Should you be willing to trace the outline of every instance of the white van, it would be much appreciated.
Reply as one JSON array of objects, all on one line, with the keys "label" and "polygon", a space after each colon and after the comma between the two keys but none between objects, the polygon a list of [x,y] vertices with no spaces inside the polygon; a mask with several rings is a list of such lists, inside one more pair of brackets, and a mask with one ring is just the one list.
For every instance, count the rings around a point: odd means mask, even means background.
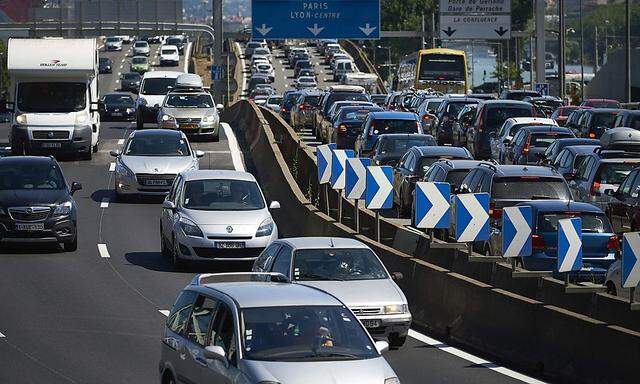
[{"label": "white van", "polygon": [[84,159],[91,159],[93,153],[97,151],[100,124],[98,86],[98,51],[95,39],[21,39],[13,38],[9,40],[7,65],[11,83],[9,107],[12,111],[10,141],[13,154],[46,153],[68,153],[80,155]]},{"label": "white van", "polygon": [[140,87],[139,93],[136,102],[136,117],[137,129],[144,129],[144,123],[157,123],[157,115],[159,108],[162,104],[165,96],[168,91],[176,87],[176,79],[185,73],[174,71],[151,71],[144,74]]},{"label": "white van", "polygon": [[160,61],[159,59],[160,66],[179,66],[179,51],[177,46],[173,45],[163,45],[160,50]]},{"label": "white van", "polygon": [[348,60],[336,60],[335,67],[333,71],[333,82],[340,82],[345,75],[349,73],[353,73],[357,72],[355,65],[352,61]]}]

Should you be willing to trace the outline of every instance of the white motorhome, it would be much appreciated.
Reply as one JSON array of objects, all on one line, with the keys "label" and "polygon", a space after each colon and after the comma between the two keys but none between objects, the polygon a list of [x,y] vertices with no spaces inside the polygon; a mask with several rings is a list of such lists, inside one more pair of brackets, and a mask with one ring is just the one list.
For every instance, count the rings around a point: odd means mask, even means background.
[{"label": "white motorhome", "polygon": [[86,159],[91,159],[92,153],[97,152],[100,123],[98,108],[98,51],[95,39],[21,39],[11,38],[8,44],[8,58],[7,64],[10,77],[10,106],[13,110],[11,124],[10,142],[13,154],[46,153],[68,153],[77,154]]}]

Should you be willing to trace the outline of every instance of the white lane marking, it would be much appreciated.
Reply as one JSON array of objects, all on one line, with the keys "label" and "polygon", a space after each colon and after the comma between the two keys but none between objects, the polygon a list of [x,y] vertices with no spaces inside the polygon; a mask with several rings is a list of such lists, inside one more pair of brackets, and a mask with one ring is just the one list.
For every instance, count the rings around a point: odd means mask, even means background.
[{"label": "white lane marking", "polygon": [[228,144],[231,154],[233,164],[236,171],[246,171],[243,163],[241,154],[237,140],[229,124],[223,123],[222,126],[224,130],[225,134],[227,138]]},{"label": "white lane marking", "polygon": [[437,340],[422,334],[414,330],[410,329],[408,333],[409,336],[444,352],[448,353],[477,365],[483,366],[494,371],[517,380],[530,384],[545,384],[545,382],[536,379],[514,371],[468,353],[454,347],[448,345]]},{"label": "white lane marking", "polygon": [[120,69],[123,69],[124,65],[120,65]]},{"label": "white lane marking", "polygon": [[169,310],[159,310],[160,313],[167,317],[169,316],[170,312]]},{"label": "white lane marking", "polygon": [[101,204],[100,203],[100,208],[108,208],[109,203],[109,199],[107,198],[103,198]]},{"label": "white lane marking", "polygon": [[120,139],[117,141],[117,145],[123,145],[124,143],[124,139]]},{"label": "white lane marking", "polygon": [[202,151],[206,154],[229,154],[233,153],[229,150],[214,150],[210,151]]},{"label": "white lane marking", "polygon": [[0,338],[5,338],[5,335],[0,332]]},{"label": "white lane marking", "polygon": [[106,244],[99,244],[97,245],[99,253],[102,258],[110,258],[110,255],[108,251],[107,246]]},{"label": "white lane marking", "polygon": [[109,167],[109,171],[112,172],[116,171],[115,170],[115,162],[111,162]]}]

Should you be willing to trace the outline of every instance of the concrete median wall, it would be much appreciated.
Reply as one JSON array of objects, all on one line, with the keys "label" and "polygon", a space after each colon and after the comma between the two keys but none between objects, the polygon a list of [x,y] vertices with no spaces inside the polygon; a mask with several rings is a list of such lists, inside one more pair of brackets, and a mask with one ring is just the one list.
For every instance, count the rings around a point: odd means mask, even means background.
[{"label": "concrete median wall", "polygon": [[[588,307],[577,309],[623,314],[617,301],[603,295],[566,295],[553,279],[513,280],[505,265],[469,264],[466,253],[443,249],[431,249],[421,236],[410,237],[406,230],[387,221],[383,222],[383,242],[372,241],[370,229],[359,235],[350,227],[349,219],[339,224],[332,215],[327,215],[313,204],[323,201],[315,170],[315,157],[311,149],[300,144],[290,127],[277,116],[246,101],[240,101],[224,112],[223,119],[231,123],[242,138],[255,166],[255,173],[269,200],[279,200],[283,208],[274,215],[283,236],[338,236],[355,237],[370,246],[381,258],[389,270],[401,272],[406,277],[399,282],[408,299],[415,323],[447,340],[490,355],[516,368],[546,376],[560,382],[590,383],[611,382],[634,382],[635,367],[640,360],[640,334],[611,322],[602,321],[570,309],[572,301],[593,301]],[[361,215],[363,227],[373,227],[373,214],[364,209]],[[330,205],[336,208],[338,199],[331,195]],[[345,213],[354,206],[343,202]],[[600,302],[606,299],[606,306]]]}]

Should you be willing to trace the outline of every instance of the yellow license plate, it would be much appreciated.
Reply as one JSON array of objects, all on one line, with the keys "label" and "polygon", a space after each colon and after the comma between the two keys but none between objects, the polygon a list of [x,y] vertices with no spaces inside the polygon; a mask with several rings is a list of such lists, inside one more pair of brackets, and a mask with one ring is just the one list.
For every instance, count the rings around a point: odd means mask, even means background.
[{"label": "yellow license plate", "polygon": [[179,127],[182,129],[189,129],[189,130],[193,129],[197,129],[198,127],[198,125],[196,124],[184,124]]}]

